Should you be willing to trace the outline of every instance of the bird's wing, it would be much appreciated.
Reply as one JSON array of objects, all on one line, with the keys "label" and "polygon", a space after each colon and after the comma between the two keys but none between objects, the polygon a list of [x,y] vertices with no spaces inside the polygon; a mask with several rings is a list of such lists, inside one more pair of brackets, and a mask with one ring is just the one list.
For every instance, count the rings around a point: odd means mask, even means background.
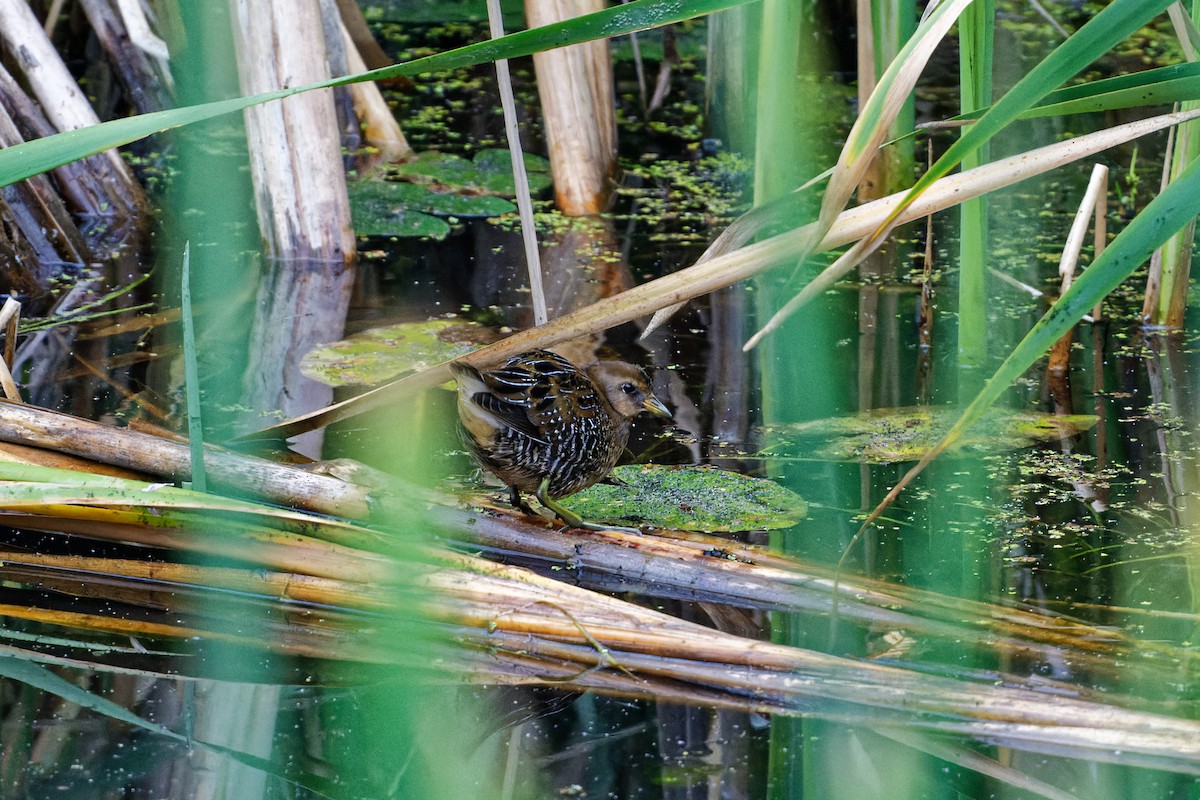
[{"label": "bird's wing", "polygon": [[594,416],[600,410],[596,389],[589,379],[569,362],[550,351],[536,351],[526,357],[481,374],[491,399],[487,402],[496,404],[497,410],[488,405],[488,410],[501,417],[500,407],[505,407],[503,419],[518,430],[540,441],[548,439],[547,431],[566,424],[573,424],[581,418]]}]

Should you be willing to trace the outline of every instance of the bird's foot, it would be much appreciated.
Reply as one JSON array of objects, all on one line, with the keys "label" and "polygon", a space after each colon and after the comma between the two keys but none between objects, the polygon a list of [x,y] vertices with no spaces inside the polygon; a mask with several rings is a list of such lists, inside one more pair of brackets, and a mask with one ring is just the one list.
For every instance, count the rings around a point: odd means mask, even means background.
[{"label": "bird's foot", "polygon": [[548,492],[549,479],[543,479],[536,493],[539,502],[564,522],[567,528],[575,528],[599,531],[617,531],[641,535],[641,530],[635,528],[596,523],[585,520],[579,515],[563,506],[551,497]]}]

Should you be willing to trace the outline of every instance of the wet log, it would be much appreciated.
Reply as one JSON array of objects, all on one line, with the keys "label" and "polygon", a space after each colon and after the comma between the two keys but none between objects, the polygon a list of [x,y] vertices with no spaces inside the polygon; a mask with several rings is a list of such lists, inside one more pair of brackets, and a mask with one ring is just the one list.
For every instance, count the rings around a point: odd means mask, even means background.
[{"label": "wet log", "polygon": [[163,49],[149,52],[135,41],[126,22],[114,0],[80,0],[80,4],[124,91],[126,97],[138,113],[147,113],[173,106],[168,89],[172,83],[170,73],[157,56],[165,55],[165,46],[158,40]]},{"label": "wet log", "polygon": [[[616,165],[616,136],[613,81],[607,41],[596,41],[534,54],[534,61],[548,142],[557,203],[560,210],[568,216],[583,216],[597,214],[605,210],[611,196]],[[526,14],[529,27],[542,26],[605,8],[603,0],[526,0]]]},{"label": "wet log", "polygon": [[[80,270],[91,255],[88,247],[49,178],[44,174],[0,189],[0,279],[6,292],[40,296],[48,292],[53,281],[67,271]],[[23,142],[19,129],[0,100],[0,147],[12,146]],[[0,82],[1,94],[10,82]]]},{"label": "wet log", "polygon": [[[192,470],[188,443],[139,431],[115,428],[65,414],[0,400],[0,442],[36,447],[172,481],[189,479]],[[205,454],[205,466],[212,483],[233,495],[250,496],[287,507],[301,508],[329,515],[362,518],[370,514],[371,490],[335,478],[209,446]]]},{"label": "wet log", "polygon": [[[68,71],[27,2],[23,0],[0,0],[0,40],[13,63],[33,92],[43,113],[56,132],[70,131],[98,124],[99,120],[94,110]],[[116,150],[86,159],[86,169],[94,173],[106,191],[90,211],[124,218],[131,217],[144,206],[144,194]]]}]

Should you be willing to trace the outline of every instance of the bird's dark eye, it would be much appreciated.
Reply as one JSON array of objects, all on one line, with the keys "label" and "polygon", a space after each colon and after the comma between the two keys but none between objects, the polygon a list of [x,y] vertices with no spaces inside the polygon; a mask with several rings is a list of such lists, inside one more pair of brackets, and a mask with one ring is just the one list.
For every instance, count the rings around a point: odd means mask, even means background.
[{"label": "bird's dark eye", "polygon": [[633,383],[625,382],[620,387],[621,391],[628,395],[632,395],[637,393],[637,388]]}]

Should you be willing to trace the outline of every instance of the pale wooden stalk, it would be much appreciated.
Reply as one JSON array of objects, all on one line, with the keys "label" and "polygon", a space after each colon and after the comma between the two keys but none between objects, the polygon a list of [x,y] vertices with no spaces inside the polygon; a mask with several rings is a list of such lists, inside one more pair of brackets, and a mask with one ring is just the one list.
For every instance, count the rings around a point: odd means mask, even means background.
[{"label": "pale wooden stalk", "polygon": [[[97,125],[100,120],[62,61],[26,0],[0,0],[0,39],[37,97],[43,111],[58,132],[64,132]],[[144,196],[133,175],[114,149],[87,159],[87,166],[111,187],[109,195],[118,216],[128,216],[144,205]]]},{"label": "pale wooden stalk", "polygon": [[[520,230],[524,249],[534,321],[536,325],[544,324],[549,318],[543,282],[543,274],[533,214],[532,201],[526,172],[508,60],[499,58],[495,63],[497,86],[503,112],[505,135],[508,142],[520,222]],[[490,33],[493,39],[504,37],[503,14],[499,0],[487,0]]]},{"label": "pale wooden stalk", "polygon": [[[1195,237],[1196,222],[1194,218],[1152,254],[1148,272],[1141,319],[1148,326],[1179,330],[1183,325],[1192,256],[1191,250]],[[1161,187],[1165,186],[1191,163],[1200,136],[1192,123],[1172,130],[1169,140],[1163,168]],[[1200,104],[1190,102],[1182,105],[1186,108],[1199,108]]]},{"label": "pale wooden stalk", "polygon": [[[632,603],[462,554],[445,554],[446,566],[416,579],[425,590],[424,613],[445,626],[467,650],[440,650],[435,661],[440,680],[450,669],[492,682],[521,682],[656,698],[687,699],[727,707],[850,721],[868,714],[873,724],[968,736],[980,741],[1023,749],[1193,772],[1200,754],[1200,723],[1129,709],[1129,698],[1078,691],[1074,696],[1052,682],[968,672],[953,678],[740,637],[696,625]],[[283,620],[271,626],[261,645],[274,651],[337,659],[408,663],[419,657],[395,642],[373,641],[369,630],[357,631],[344,625],[351,617]],[[0,607],[0,614],[129,635],[199,636],[251,645],[242,635],[208,630],[201,620],[181,625],[172,616],[168,624],[11,605]],[[252,704],[263,699],[253,692],[240,701]],[[500,669],[477,670],[479,663],[496,663]],[[85,562],[103,570],[104,559]],[[198,577],[185,571],[175,577]]]},{"label": "pale wooden stalk", "polygon": [[[355,112],[362,126],[364,142],[379,151],[377,158],[370,159],[373,163],[377,160],[389,163],[411,160],[415,155],[375,82],[354,83],[349,87],[353,100]],[[352,38],[344,24],[340,30],[344,39],[349,68],[352,73],[364,72],[368,68],[360,51],[356,40]]]},{"label": "pale wooden stalk", "polygon": [[[645,608],[512,569],[483,564],[483,575],[463,556],[460,568],[435,572],[427,578],[430,586],[457,599],[453,605],[429,603],[428,613],[463,626],[466,639],[486,648],[503,648],[506,635],[510,646],[524,653],[551,652],[558,642],[570,642],[582,667],[581,679],[593,674],[587,667],[721,686],[737,694],[803,712],[859,708],[876,722],[901,723],[934,732],[954,732],[1036,751],[1062,748],[1097,758],[1111,758],[1111,749],[1123,750],[1131,757],[1170,758],[1178,768],[1193,772],[1200,751],[1200,722],[1129,710],[1113,704],[1065,697],[1013,684],[945,678],[722,633]],[[560,658],[571,654],[559,648]]]},{"label": "pale wooden stalk", "polygon": [[163,62],[169,58],[169,52],[166,43],[152,31],[144,9],[140,0],[115,0],[116,7],[131,43],[146,54]]},{"label": "pale wooden stalk", "polygon": [[21,303],[14,298],[10,296],[0,308],[0,327],[3,331],[4,339],[3,358],[0,362],[0,384],[6,399],[18,403],[22,402],[21,395],[11,372],[11,367],[15,358],[15,343],[17,336]]},{"label": "pale wooden stalk", "polygon": [[52,0],[46,15],[46,20],[43,27],[47,36],[51,36],[55,26],[65,4],[66,0]]},{"label": "pale wooden stalk", "polygon": [[[135,431],[111,428],[91,421],[28,406],[0,402],[0,441],[41,447],[172,480],[185,480],[190,473],[190,458],[187,444]],[[309,509],[338,516],[360,518],[369,514],[369,493],[366,489],[325,476],[263,460],[240,455],[209,446],[206,452],[205,463],[212,481],[232,493],[267,498],[284,506]]]},{"label": "pale wooden stalk", "polygon": [[10,296],[0,308],[0,329],[3,329],[3,334],[5,338],[3,350],[3,362],[11,367],[14,361],[19,326],[21,303],[14,298]]},{"label": "pale wooden stalk", "polygon": [[26,567],[49,567],[65,575],[69,573],[78,582],[83,582],[95,575],[113,575],[161,584],[168,592],[172,585],[218,588],[253,593],[290,601],[339,605],[349,608],[384,608],[394,599],[379,590],[375,585],[296,573],[252,570],[124,559],[39,554],[20,552],[0,552],[0,566],[8,575]]},{"label": "pale wooden stalk", "polygon": [[32,530],[64,533],[93,539],[132,543],[166,550],[200,554],[214,558],[237,560],[267,568],[341,581],[388,581],[395,566],[383,556],[269,527],[227,523],[218,527],[226,536],[214,535],[215,522],[194,520],[162,526],[148,525],[136,514],[108,508],[90,508],[64,503],[27,507],[25,513],[12,504],[5,504],[18,509],[2,515],[5,522]]},{"label": "pale wooden stalk", "polygon": [[[331,91],[323,89],[246,110],[247,127],[260,230],[265,244],[268,268],[260,284],[258,310],[250,346],[252,357],[245,380],[247,401],[263,411],[301,412],[330,401],[333,390],[299,373],[300,356],[322,342],[340,337],[353,283],[355,242],[351,225],[337,122]],[[329,78],[321,15],[316,0],[233,0],[241,88],[246,95]],[[311,437],[297,448],[315,456],[319,450],[320,437]]]},{"label": "pale wooden stalk", "polygon": [[712,602],[763,610],[838,616],[854,624],[899,629],[952,642],[970,642],[1001,657],[1072,661],[1084,668],[1114,677],[1112,664],[1118,662],[1163,676],[1180,667],[1182,653],[1147,647],[1115,629],[1098,627],[1067,618],[953,598],[860,577],[844,577],[836,581],[832,570],[752,546],[740,546],[718,537],[687,533],[686,538],[667,538],[669,531],[653,536],[633,536],[614,531],[558,533],[508,519],[491,510],[485,513],[447,511],[441,516],[458,531],[470,531],[472,541],[497,558],[550,571],[578,569],[584,586],[600,591],[631,591],[689,602]]},{"label": "pale wooden stalk", "polygon": [[[258,203],[260,229],[270,257],[327,260],[343,267],[353,258],[354,241],[350,225],[343,170],[331,90],[320,90],[251,108],[246,113],[253,175]],[[252,94],[329,78],[319,7],[315,0],[254,2],[234,0],[240,83],[244,93]]]},{"label": "pale wooden stalk", "polygon": [[[1058,268],[1060,280],[1060,293],[1065,293],[1072,285],[1089,224],[1094,219],[1108,188],[1108,168],[1102,164],[1096,164],[1083,198],[1080,203],[1065,241]],[[1050,350],[1047,369],[1051,391],[1055,401],[1056,413],[1065,414],[1073,413],[1070,394],[1069,375],[1070,355],[1073,339],[1073,330],[1062,336]]]},{"label": "pale wooden stalk", "polygon": [[[602,40],[536,53],[534,59],[544,117],[557,204],[566,216],[586,216],[604,212],[610,198],[616,166],[616,136],[613,81],[607,41]],[[605,6],[604,0],[526,0],[527,25],[531,28],[602,10]]]},{"label": "pale wooden stalk", "polygon": [[[901,0],[856,0],[857,62],[857,90],[860,108],[865,107],[876,85],[879,73],[894,60],[913,28],[911,5]],[[913,147],[907,140],[878,150],[870,160],[870,167],[863,173],[856,197],[860,203],[878,198],[912,185]],[[911,97],[891,126],[892,136],[901,137],[911,128],[914,121]]]},{"label": "pale wooden stalk", "polygon": [[[855,0],[856,48],[856,90],[860,109],[865,106],[877,84],[876,53],[876,39],[874,31],[873,9],[874,3],[870,0]],[[858,194],[859,203],[874,199],[885,193],[881,191],[883,185],[876,174],[882,155],[877,152],[871,159],[871,167],[864,173]]]}]

